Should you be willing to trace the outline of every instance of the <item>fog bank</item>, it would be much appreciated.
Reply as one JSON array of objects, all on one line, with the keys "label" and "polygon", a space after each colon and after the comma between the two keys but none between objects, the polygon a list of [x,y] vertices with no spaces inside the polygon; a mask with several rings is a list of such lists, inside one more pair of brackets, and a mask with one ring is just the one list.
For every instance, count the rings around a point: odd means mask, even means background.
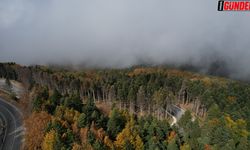
[{"label": "fog bank", "polygon": [[178,65],[189,64],[196,66],[203,72],[209,72],[209,68],[214,65],[219,64],[217,70],[228,73],[231,77],[238,78],[247,79],[250,72],[250,45],[249,38],[250,32],[249,28],[250,24],[249,12],[217,12],[217,0],[206,1],[202,0],[179,1],[161,0],[93,0],[89,1],[85,0],[44,0],[40,1],[36,0],[0,0],[0,61],[13,61],[23,64],[45,64],[49,63],[78,65],[83,64],[86,66],[110,67],[121,68],[144,63],[153,65],[170,64],[174,64]]}]

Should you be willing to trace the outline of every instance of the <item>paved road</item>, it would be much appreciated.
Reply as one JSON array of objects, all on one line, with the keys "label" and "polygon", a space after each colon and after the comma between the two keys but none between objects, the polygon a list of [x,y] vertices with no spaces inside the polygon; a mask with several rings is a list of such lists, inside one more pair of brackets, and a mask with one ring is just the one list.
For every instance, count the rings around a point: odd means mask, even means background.
[{"label": "paved road", "polygon": [[171,116],[172,116],[173,120],[173,123],[172,121],[171,126],[177,123],[177,122],[185,112],[184,110],[179,107],[175,105],[171,105],[170,109],[168,111]]},{"label": "paved road", "polygon": [[1,150],[2,147],[2,150],[19,150],[21,147],[23,136],[24,130],[23,132],[22,119],[22,115],[20,111],[13,105],[0,98],[0,117],[5,123],[6,128],[5,129],[5,138],[1,138],[6,140],[3,140],[5,141],[0,140],[0,150]]},{"label": "paved road", "polygon": [[185,112],[183,109],[175,105],[171,105],[172,110],[171,108],[172,111],[170,112],[175,116],[177,120],[179,120]]}]

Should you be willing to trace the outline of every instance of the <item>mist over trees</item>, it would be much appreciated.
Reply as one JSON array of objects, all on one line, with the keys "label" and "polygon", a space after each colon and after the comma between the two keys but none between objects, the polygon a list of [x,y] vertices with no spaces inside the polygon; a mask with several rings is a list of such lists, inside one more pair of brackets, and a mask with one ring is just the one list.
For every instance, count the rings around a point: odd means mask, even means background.
[{"label": "mist over trees", "polygon": [[[169,68],[159,67],[137,67],[125,69],[93,69],[78,71],[70,71],[59,69],[53,69],[43,66],[30,66],[28,70],[31,75],[31,80],[21,78],[26,68],[15,64],[3,64],[12,68],[17,75],[18,80],[23,82],[32,81],[26,84],[33,94],[32,98],[33,114],[39,116],[39,113],[46,113],[46,123],[42,124],[39,128],[44,130],[41,140],[37,143],[30,139],[28,145],[32,145],[37,146],[41,149],[45,149],[58,147],[68,149],[121,149],[125,148],[130,149],[223,149],[249,149],[249,125],[250,121],[249,114],[249,93],[250,88],[249,84],[218,77],[203,75]],[[188,109],[178,122],[174,126],[170,126],[171,116],[169,112],[172,105],[177,105]],[[31,116],[27,121],[32,122],[35,118]],[[35,130],[31,126],[28,132]],[[110,108],[110,113],[104,110]]]},{"label": "mist over trees", "polygon": [[70,1],[66,0],[0,0],[0,79],[5,78],[7,89],[15,88],[13,80],[18,81],[24,89],[21,99],[12,93],[0,90],[1,95],[15,99],[14,103],[23,108],[25,112],[25,134],[24,149],[31,150],[147,150],[244,150],[250,149],[250,72],[249,13],[217,12],[217,1],[202,1],[198,0],[182,1],[158,0],[93,0],[89,1],[79,0]]},{"label": "mist over trees", "polygon": [[[235,15],[231,12],[224,13],[217,11],[217,2],[213,1],[206,1],[192,0],[187,2],[155,0],[157,1],[143,0],[125,0],[120,1],[112,0],[105,1],[93,0],[91,2],[79,0],[72,1],[64,0],[43,1],[17,0],[1,0],[0,5],[2,5],[0,16],[0,61],[4,62],[15,61],[24,65],[41,64],[39,65],[50,64],[78,67],[80,66],[87,67],[118,68],[130,67],[134,65],[146,64],[157,65],[167,64],[180,65],[191,65],[198,68],[202,72],[209,72],[214,71],[220,75],[228,75],[235,78],[242,79],[248,79],[250,72],[248,65],[250,56],[248,36],[250,31],[248,30],[250,24],[247,13],[238,13]],[[210,69],[210,65],[215,66]]]}]

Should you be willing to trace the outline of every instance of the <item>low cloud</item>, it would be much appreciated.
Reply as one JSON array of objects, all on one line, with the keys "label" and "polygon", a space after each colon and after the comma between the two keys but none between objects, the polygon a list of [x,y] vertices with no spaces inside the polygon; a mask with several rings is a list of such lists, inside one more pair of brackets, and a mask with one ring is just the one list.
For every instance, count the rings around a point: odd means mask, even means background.
[{"label": "low cloud", "polygon": [[250,58],[249,41],[250,29],[249,12],[217,12],[217,0],[205,1],[198,0],[184,1],[156,0],[93,0],[89,1],[85,0],[76,0],[72,1],[64,0],[1,0],[0,5],[0,61],[13,61],[24,64],[71,63],[75,65],[83,64],[87,66],[110,67],[126,67],[143,63],[158,65],[167,63],[179,65],[190,64],[200,68],[201,71],[206,72],[211,68],[211,64],[223,64],[222,68],[226,67],[231,77],[238,78],[247,79],[250,72]]}]

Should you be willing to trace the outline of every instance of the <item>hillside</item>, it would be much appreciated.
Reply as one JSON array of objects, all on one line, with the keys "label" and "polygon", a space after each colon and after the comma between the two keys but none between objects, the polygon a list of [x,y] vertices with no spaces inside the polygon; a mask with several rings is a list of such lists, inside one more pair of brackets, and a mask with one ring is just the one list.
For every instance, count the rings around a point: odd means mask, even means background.
[{"label": "hillside", "polygon": [[[32,108],[31,114],[27,116],[26,125],[27,129],[26,142],[26,149],[122,149],[230,149],[249,149],[250,137],[250,85],[246,83],[220,77],[210,76],[171,68],[161,67],[135,67],[124,69],[96,69],[70,70],[46,67],[47,66],[23,66],[13,63],[0,63],[0,78],[4,78],[16,80],[22,83],[28,90],[30,96]],[[171,106],[176,106],[185,110],[185,112],[177,122],[177,123],[171,126],[174,113]]]}]

